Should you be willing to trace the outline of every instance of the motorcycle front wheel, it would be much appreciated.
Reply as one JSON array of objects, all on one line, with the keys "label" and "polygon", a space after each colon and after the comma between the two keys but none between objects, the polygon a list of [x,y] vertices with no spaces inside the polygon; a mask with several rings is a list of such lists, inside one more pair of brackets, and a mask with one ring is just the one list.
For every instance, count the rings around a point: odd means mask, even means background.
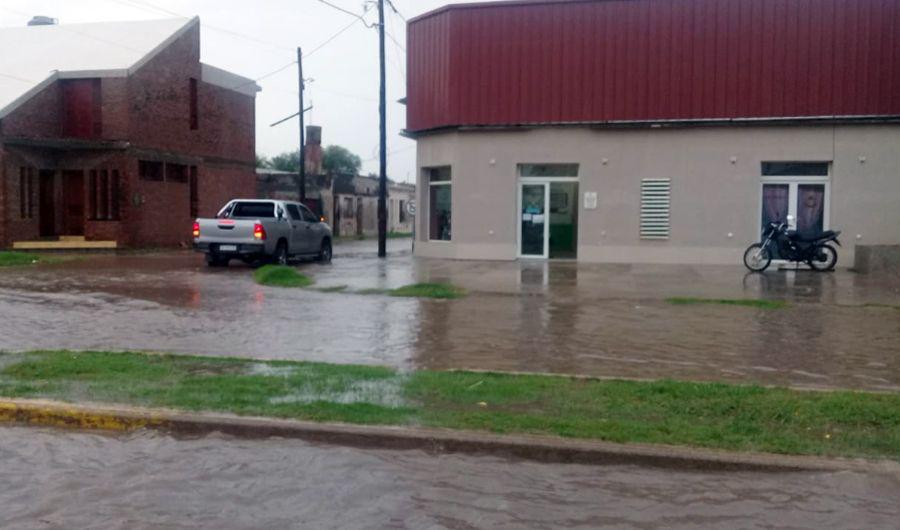
[{"label": "motorcycle front wheel", "polygon": [[771,254],[768,248],[764,248],[759,242],[748,247],[745,252],[743,258],[744,265],[752,272],[763,272],[770,264],[772,259]]},{"label": "motorcycle front wheel", "polygon": [[809,264],[815,271],[827,271],[833,269],[836,264],[838,258],[836,249],[833,246],[825,244],[815,249],[815,253],[813,259],[810,260]]}]

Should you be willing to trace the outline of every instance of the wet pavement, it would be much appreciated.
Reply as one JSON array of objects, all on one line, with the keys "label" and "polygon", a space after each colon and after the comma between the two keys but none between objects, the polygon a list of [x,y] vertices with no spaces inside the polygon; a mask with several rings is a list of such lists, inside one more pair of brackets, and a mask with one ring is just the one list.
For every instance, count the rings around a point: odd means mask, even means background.
[{"label": "wet pavement", "polygon": [[[224,270],[206,269],[200,255],[182,252],[93,257],[85,260],[30,268],[0,269],[0,350],[47,348],[155,350],[197,354],[392,365],[404,368],[456,368],[565,373],[622,377],[715,380],[810,387],[900,391],[900,278],[860,275],[844,270],[823,274],[804,271],[774,271],[751,275],[739,266],[596,265],[567,262],[477,262],[412,259],[409,240],[390,240],[388,261],[375,258],[373,241],[341,243],[332,265],[298,264],[321,287],[347,285],[349,289],[390,288],[418,281],[448,281],[468,289],[469,297],[450,301],[405,299],[383,296],[270,288],[254,284],[249,268],[238,264]],[[706,305],[672,306],[664,299],[673,296],[717,298],[764,298],[790,301],[788,309],[774,310]]]},{"label": "wet pavement", "polygon": [[795,529],[894,528],[900,517],[900,484],[896,477],[845,472],[787,473],[720,472],[683,472],[631,466],[552,465],[490,457],[427,454],[419,451],[370,450],[312,445],[301,441],[277,439],[249,441],[217,436],[179,440],[152,431],[116,436],[3,426],[0,435],[0,527],[21,529],[86,528],[200,528],[223,529],[260,528],[407,528],[414,529],[531,528],[562,529],[593,528],[790,528]]}]

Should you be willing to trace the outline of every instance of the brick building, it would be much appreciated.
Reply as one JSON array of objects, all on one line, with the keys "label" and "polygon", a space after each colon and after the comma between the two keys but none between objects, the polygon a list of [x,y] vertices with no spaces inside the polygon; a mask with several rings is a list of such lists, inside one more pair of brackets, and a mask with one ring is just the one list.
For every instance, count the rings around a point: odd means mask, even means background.
[{"label": "brick building", "polygon": [[255,156],[255,95],[260,89],[253,81],[200,62],[200,21],[183,19],[68,25],[45,25],[0,29],[0,49],[17,51],[0,55],[0,175],[0,248],[35,240],[102,241],[108,246],[176,245],[189,240],[191,219],[199,215],[211,215],[231,197],[256,195]]}]

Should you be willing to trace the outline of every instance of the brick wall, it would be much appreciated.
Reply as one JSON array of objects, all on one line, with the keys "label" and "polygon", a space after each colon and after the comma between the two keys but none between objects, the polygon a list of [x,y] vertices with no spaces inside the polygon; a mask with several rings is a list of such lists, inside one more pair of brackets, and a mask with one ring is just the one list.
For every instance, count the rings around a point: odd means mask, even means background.
[{"label": "brick wall", "polygon": [[[32,219],[19,219],[19,166],[33,166],[35,175],[34,200],[38,204],[38,169],[56,169],[57,228],[62,220],[62,184],[59,171],[65,169],[84,170],[86,185],[90,169],[118,169],[120,176],[120,222],[85,220],[85,236],[90,239],[116,239],[121,246],[169,246],[187,243],[190,239],[190,184],[183,182],[139,180],[138,162],[142,159],[177,162],[198,167],[199,215],[213,216],[226,201],[238,197],[256,197],[255,152],[255,98],[201,81],[199,26],[193,26],[128,78],[101,78],[102,140],[127,140],[133,146],[126,151],[66,151],[32,148],[15,148],[17,155],[0,158],[0,167],[4,172],[3,184],[0,188],[0,220],[0,246],[8,246],[12,240],[37,238],[40,230],[39,214],[36,205]],[[0,141],[5,137],[58,138],[61,133],[60,87],[58,82],[50,85],[0,122]],[[190,81],[197,79],[199,128],[191,130]]]},{"label": "brick wall", "polygon": [[51,138],[58,137],[61,132],[60,99],[61,97],[58,83],[52,83],[47,87],[0,121],[0,139],[4,136],[9,137],[21,136],[37,138]]},{"label": "brick wall", "polygon": [[241,198],[254,198],[258,196],[255,174],[248,180],[247,175],[248,169],[239,166],[222,164],[207,164],[200,169],[199,182],[199,216],[204,217],[213,217],[230,199]]}]

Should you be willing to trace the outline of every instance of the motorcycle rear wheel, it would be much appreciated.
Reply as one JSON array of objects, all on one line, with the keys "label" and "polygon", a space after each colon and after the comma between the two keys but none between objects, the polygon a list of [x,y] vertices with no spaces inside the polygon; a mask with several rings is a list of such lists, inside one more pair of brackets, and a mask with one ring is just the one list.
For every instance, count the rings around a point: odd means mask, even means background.
[{"label": "motorcycle rear wheel", "polygon": [[745,252],[743,258],[744,265],[752,272],[763,272],[770,264],[772,259],[771,254],[768,248],[764,248],[759,242],[748,247]]},{"label": "motorcycle rear wheel", "polygon": [[824,244],[815,249],[815,257],[809,261],[809,265],[816,271],[826,271],[831,270],[835,267],[838,257],[836,249],[830,245]]}]

